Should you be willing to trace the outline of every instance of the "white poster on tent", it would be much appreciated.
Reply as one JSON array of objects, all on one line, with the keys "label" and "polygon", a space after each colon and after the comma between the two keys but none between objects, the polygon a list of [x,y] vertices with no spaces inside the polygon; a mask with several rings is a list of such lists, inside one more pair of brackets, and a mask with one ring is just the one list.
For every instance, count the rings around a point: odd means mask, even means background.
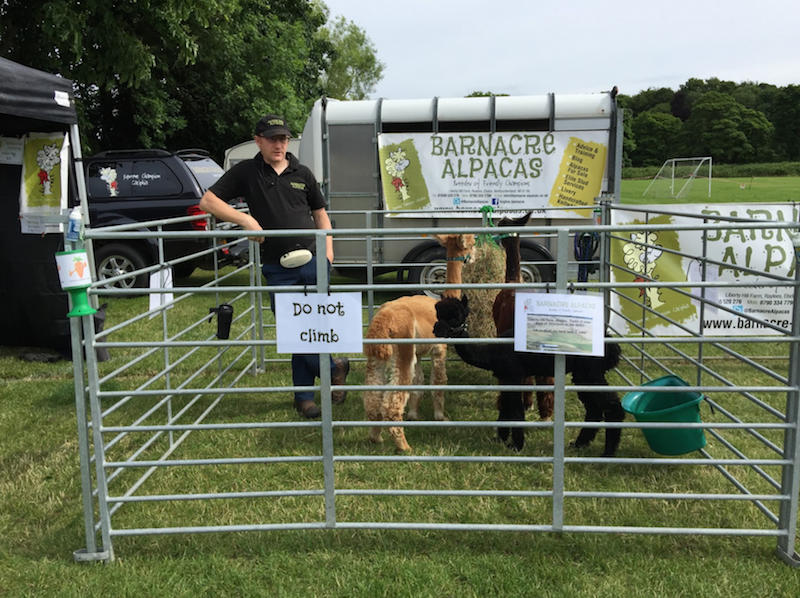
[{"label": "white poster on tent", "polygon": [[45,217],[60,216],[67,207],[69,148],[68,136],[60,131],[53,133],[31,133],[24,138],[22,169],[22,178],[20,188],[20,224],[22,233],[29,234],[58,233],[62,232],[62,225],[58,223],[42,224]]},{"label": "white poster on tent", "polygon": [[0,136],[0,164],[13,165],[22,165],[23,161],[23,155],[24,143],[23,139],[12,137],[6,137]]},{"label": "white poster on tent", "polygon": [[[657,286],[622,288],[612,295],[610,325],[622,334],[635,334],[628,322],[640,322],[652,334],[664,336],[685,336],[691,334],[710,336],[752,336],[781,335],[777,330],[738,314],[756,317],[789,333],[793,323],[793,287],[770,285],[778,277],[794,280],[796,264],[794,247],[787,229],[774,228],[754,229],[715,219],[728,217],[767,221],[798,222],[798,206],[791,204],[752,203],[748,204],[674,204],[666,207],[671,212],[688,216],[662,214],[665,206],[637,206],[642,209],[652,208],[653,214],[621,210],[612,210],[612,225],[697,225],[699,215],[708,217],[707,224],[718,224],[719,228],[707,231],[691,230],[628,231],[617,233],[611,244],[611,262],[625,267],[611,269],[611,282],[643,282],[649,280],[687,283],[678,289]],[[721,307],[705,304],[701,314],[700,295],[717,304]],[[709,261],[702,263],[704,254]]]}]

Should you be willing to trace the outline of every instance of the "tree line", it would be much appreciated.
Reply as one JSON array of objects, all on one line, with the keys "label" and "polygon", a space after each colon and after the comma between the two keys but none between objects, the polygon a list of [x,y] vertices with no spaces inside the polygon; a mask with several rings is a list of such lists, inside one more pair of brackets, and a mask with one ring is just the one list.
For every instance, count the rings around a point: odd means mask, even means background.
[{"label": "tree line", "polygon": [[[383,76],[384,65],[377,59],[375,47],[362,29],[342,17],[329,21],[329,10],[322,0],[96,0],[4,0],[0,2],[0,55],[25,65],[67,77],[73,81],[86,154],[108,149],[151,148],[205,148],[220,160],[225,149],[251,137],[254,123],[263,113],[283,113],[294,131],[299,133],[314,101],[323,96],[345,99],[366,99]],[[629,166],[657,166],[670,157],[713,156],[716,165],[800,161],[800,85],[778,86],[749,82],[737,83],[715,79],[690,79],[676,91],[668,88],[647,89],[635,95],[618,97],[624,112],[624,165]],[[494,95],[487,92],[474,92],[471,96]]]},{"label": "tree line", "polygon": [[619,95],[618,100],[624,115],[624,134],[623,155],[624,165],[636,167],[660,165],[668,158],[677,157],[712,156],[716,164],[743,164],[800,161],[800,85],[789,85],[785,87],[753,82],[736,83],[715,78],[704,80],[691,78],[676,91],[669,88],[648,89],[631,96]]},{"label": "tree line", "polygon": [[73,81],[86,154],[108,149],[155,148],[205,148],[220,160],[226,148],[251,138],[255,122],[265,113],[283,114],[293,130],[299,133],[314,101],[323,96],[350,99],[365,99],[382,76],[384,66],[377,59],[374,45],[360,28],[341,17],[329,22],[329,10],[321,0],[118,0],[114,3],[103,0],[7,0],[0,2],[0,56],[43,71],[59,74]]}]

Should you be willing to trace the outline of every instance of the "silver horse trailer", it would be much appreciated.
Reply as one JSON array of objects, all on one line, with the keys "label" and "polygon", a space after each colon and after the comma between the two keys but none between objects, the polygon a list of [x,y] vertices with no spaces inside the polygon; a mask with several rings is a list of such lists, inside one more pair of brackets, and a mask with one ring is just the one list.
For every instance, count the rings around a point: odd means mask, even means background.
[{"label": "silver horse trailer", "polygon": [[[529,224],[539,227],[593,218],[593,207],[599,198],[618,202],[621,163],[622,124],[614,90],[597,94],[502,97],[476,97],[447,99],[339,101],[324,98],[316,102],[304,127],[299,155],[301,162],[311,168],[324,191],[335,229],[383,228],[387,234],[371,243],[370,257],[363,240],[336,237],[336,270],[341,274],[361,279],[369,263],[375,273],[397,271],[399,279],[415,284],[444,282],[445,251],[434,238],[408,235],[410,230],[444,226],[480,226],[504,215],[534,214]],[[556,240],[546,234],[522,235],[523,277],[528,281],[553,281],[555,274],[552,254]]]}]

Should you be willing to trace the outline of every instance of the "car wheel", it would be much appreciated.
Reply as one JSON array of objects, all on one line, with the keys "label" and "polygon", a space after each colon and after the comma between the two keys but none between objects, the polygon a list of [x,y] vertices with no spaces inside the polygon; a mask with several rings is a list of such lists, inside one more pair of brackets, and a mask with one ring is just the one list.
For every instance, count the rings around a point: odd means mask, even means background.
[{"label": "car wheel", "polygon": [[447,260],[446,261],[447,253],[445,247],[432,247],[427,249],[414,258],[413,261],[424,265],[409,267],[407,281],[410,284],[423,284],[426,288],[418,293],[427,295],[434,298],[439,299],[439,295],[428,289],[434,285],[446,283]]},{"label": "car wheel", "polygon": [[[101,281],[124,274],[128,274],[146,267],[146,262],[143,256],[135,249],[127,245],[116,243],[110,243],[99,248],[95,253],[98,281]],[[149,277],[146,273],[126,278],[104,286],[110,289],[149,288]]]},{"label": "car wheel", "polygon": [[177,265],[172,266],[173,270],[174,278],[179,279],[189,278],[194,272],[196,268],[193,264],[182,263]]}]

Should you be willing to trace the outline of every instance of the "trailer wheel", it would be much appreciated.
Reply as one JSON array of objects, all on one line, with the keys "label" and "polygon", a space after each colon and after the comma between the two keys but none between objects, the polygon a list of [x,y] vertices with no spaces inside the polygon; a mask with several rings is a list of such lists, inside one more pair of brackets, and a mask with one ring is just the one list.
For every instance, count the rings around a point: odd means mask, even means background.
[{"label": "trailer wheel", "polygon": [[423,251],[413,259],[414,262],[419,263],[424,265],[409,267],[408,272],[407,283],[424,285],[426,289],[415,291],[419,294],[424,294],[434,298],[439,299],[439,295],[428,289],[434,285],[446,283],[447,255],[445,247],[437,246],[439,247],[431,247]]},{"label": "trailer wheel", "polygon": [[522,244],[520,250],[522,263],[521,268],[522,281],[527,283],[532,282],[536,283],[545,282],[555,282],[556,278],[556,271],[552,256],[543,248],[534,244]]}]

